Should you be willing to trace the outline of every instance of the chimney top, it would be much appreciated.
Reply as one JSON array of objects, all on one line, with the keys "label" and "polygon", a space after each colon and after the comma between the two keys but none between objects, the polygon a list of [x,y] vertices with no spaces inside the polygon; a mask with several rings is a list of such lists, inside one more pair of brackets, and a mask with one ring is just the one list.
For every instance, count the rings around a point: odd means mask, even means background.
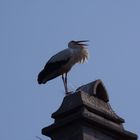
[{"label": "chimney top", "polygon": [[100,79],[95,81],[89,83],[89,84],[84,85],[78,88],[76,91],[81,91],[86,93],[92,96],[94,96],[104,101],[104,102],[108,102],[109,101],[109,97],[106,89],[102,81]]},{"label": "chimney top", "polygon": [[63,140],[93,140],[96,138],[99,140],[117,140],[115,139],[124,140],[137,140],[137,135],[128,131],[125,130],[123,126],[124,120],[115,113],[111,107],[109,103],[109,99],[107,91],[101,80],[97,80],[95,81],[90,83],[86,85],[84,85],[78,88],[74,94],[69,95],[65,97],[60,107],[56,112],[52,114],[52,118],[54,118],[55,122],[51,125],[42,129],[42,134],[48,136],[49,136],[54,140],[58,140],[63,138]]}]

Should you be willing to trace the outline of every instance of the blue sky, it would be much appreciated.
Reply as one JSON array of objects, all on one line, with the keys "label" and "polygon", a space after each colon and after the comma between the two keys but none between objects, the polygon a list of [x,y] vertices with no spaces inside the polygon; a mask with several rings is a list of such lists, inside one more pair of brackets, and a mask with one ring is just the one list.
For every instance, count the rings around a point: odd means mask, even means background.
[{"label": "blue sky", "polygon": [[0,87],[0,112],[1,116],[0,123],[0,139],[5,140],[11,139],[16,140],[24,140],[29,139],[36,140],[36,136],[38,136],[45,140],[49,140],[50,139],[41,135],[41,129],[46,126],[52,123],[51,114],[58,109],[64,97],[64,88],[60,77],[59,77],[45,85],[38,85],[36,80],[38,73],[43,67],[49,58],[56,53],[67,47],[67,43],[71,40],[77,40],[86,39],[90,40],[89,45],[90,58],[86,64],[74,66],[68,77],[69,90],[74,90],[83,84],[88,83],[97,79],[101,79],[106,87],[108,91],[110,99],[110,103],[117,114],[124,118],[126,122],[124,125],[127,130],[140,134],[140,113],[139,109],[140,103],[139,101],[140,97],[140,63],[139,65],[140,57],[140,0],[65,0],[0,0],[0,39],[0,63],[1,65],[0,80],[1,89]]}]

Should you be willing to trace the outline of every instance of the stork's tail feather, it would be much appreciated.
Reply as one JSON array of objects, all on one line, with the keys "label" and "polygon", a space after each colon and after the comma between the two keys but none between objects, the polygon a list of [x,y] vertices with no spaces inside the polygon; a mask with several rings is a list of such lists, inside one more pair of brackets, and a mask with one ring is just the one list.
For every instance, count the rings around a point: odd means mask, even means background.
[{"label": "stork's tail feather", "polygon": [[38,77],[37,82],[38,80],[38,84],[44,84],[48,81],[44,78],[46,77],[46,72],[47,71],[43,70],[39,73]]}]

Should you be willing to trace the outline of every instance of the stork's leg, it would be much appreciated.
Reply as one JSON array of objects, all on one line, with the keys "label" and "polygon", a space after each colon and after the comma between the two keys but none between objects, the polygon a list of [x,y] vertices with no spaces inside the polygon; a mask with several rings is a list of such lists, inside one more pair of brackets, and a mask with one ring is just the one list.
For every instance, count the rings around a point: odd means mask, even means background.
[{"label": "stork's leg", "polygon": [[65,93],[68,93],[68,89],[67,82],[67,72],[65,75],[65,82],[66,90],[67,92]]},{"label": "stork's leg", "polygon": [[68,91],[67,86],[67,79],[65,74],[65,78],[63,74],[62,73],[62,78],[65,90],[66,94],[67,94]]}]

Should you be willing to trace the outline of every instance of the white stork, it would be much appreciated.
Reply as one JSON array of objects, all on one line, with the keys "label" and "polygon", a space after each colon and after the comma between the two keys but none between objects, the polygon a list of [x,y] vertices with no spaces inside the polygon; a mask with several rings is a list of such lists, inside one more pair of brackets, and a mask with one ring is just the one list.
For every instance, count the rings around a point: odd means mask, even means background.
[{"label": "white stork", "polygon": [[70,70],[74,64],[78,63],[82,63],[85,62],[86,59],[88,59],[88,53],[87,48],[84,47],[88,45],[83,43],[88,41],[86,40],[82,40],[84,41],[70,41],[68,44],[68,48],[61,51],[55,55],[51,57],[47,63],[46,64],[44,68],[39,74],[37,79],[39,84],[44,84],[48,81],[53,79],[61,75],[62,77],[63,82],[66,94],[68,94],[67,79],[67,74]]}]

